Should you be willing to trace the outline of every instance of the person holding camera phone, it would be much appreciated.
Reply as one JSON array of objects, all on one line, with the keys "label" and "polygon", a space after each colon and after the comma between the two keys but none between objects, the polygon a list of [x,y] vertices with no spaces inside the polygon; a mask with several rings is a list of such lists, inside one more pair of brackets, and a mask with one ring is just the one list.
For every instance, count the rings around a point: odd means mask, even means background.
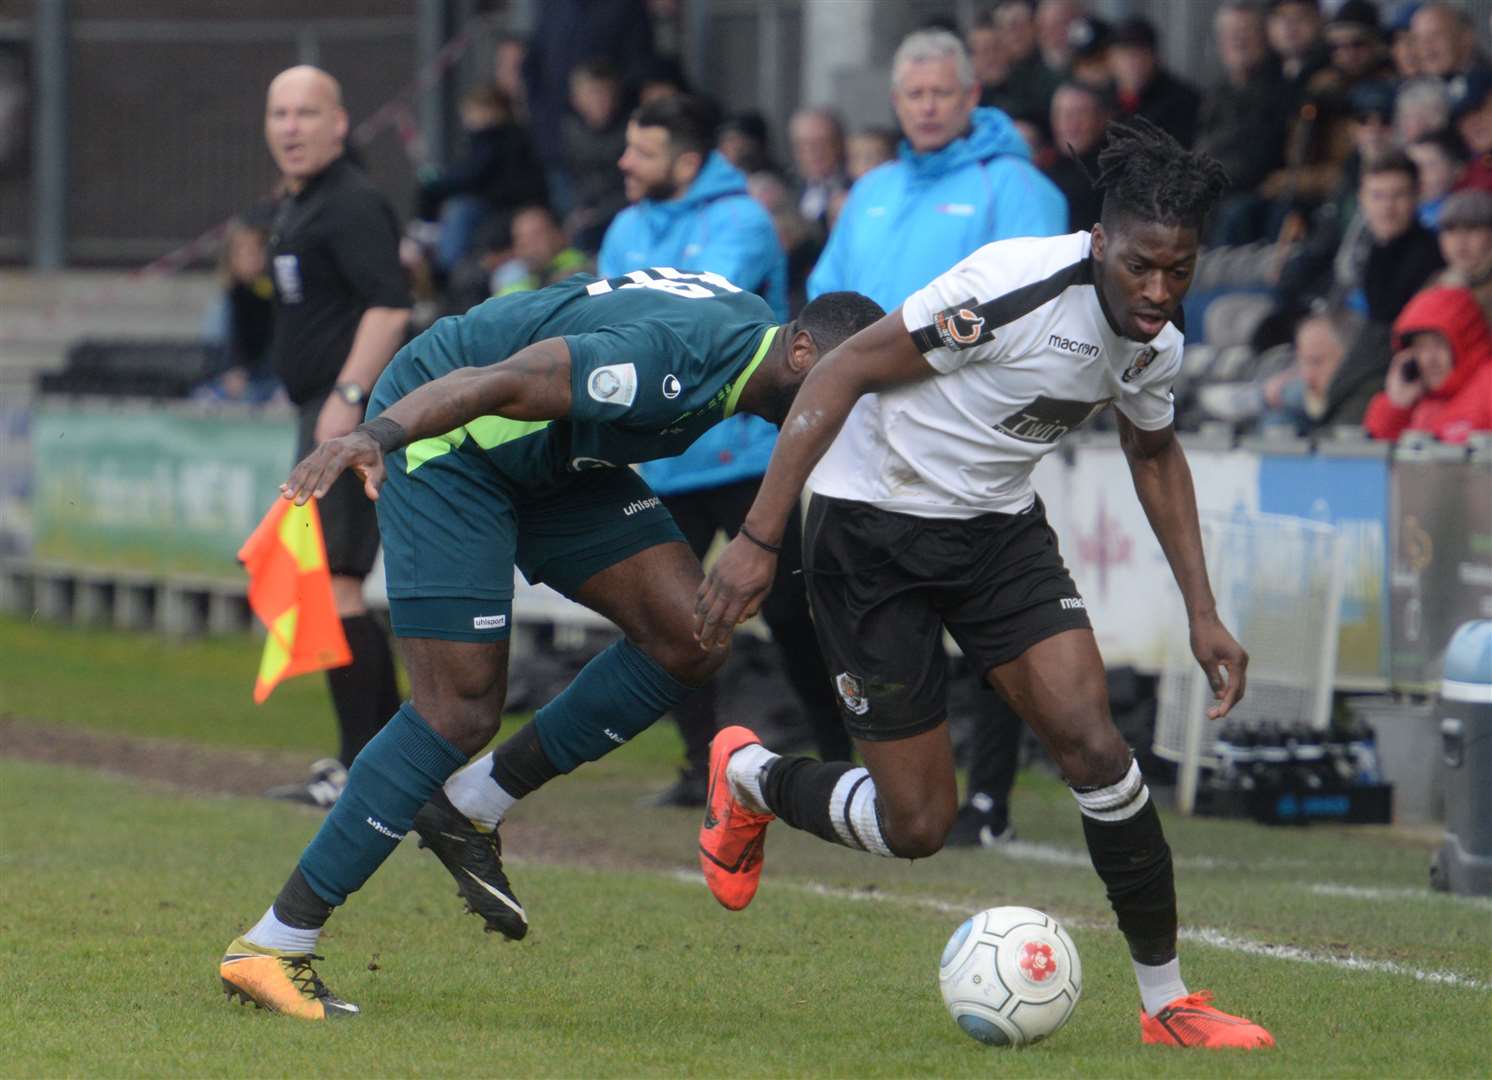
[{"label": "person holding camera phone", "polygon": [[1372,399],[1363,424],[1374,439],[1397,439],[1405,430],[1424,430],[1444,442],[1463,443],[1472,431],[1492,430],[1492,335],[1474,295],[1463,288],[1433,287],[1414,295],[1394,323],[1395,355],[1387,373],[1385,388]]}]

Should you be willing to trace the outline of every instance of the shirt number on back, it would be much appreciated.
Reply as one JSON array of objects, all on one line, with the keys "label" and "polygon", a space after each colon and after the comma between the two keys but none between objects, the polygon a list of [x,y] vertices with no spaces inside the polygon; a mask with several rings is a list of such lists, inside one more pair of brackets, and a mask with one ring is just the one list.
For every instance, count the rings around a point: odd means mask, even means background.
[{"label": "shirt number on back", "polygon": [[743,291],[721,275],[711,272],[682,272],[670,267],[657,267],[644,270],[634,270],[621,277],[594,282],[587,286],[587,293],[592,296],[600,296],[612,292],[614,288],[626,289],[647,288],[685,299],[703,299]]}]

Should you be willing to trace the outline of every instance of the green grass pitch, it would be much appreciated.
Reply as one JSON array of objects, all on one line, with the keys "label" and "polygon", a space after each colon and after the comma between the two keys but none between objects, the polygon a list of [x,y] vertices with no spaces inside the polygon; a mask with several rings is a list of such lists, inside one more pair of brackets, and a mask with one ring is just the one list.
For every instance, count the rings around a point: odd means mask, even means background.
[{"label": "green grass pitch", "polygon": [[[320,820],[310,812],[257,799],[189,796],[155,784],[68,767],[0,760],[0,1076],[79,1076],[976,1076],[1484,1076],[1492,1072],[1492,904],[1424,892],[1426,843],[1385,830],[1281,830],[1168,816],[1188,937],[1181,952],[1188,983],[1270,1026],[1281,1046],[1272,1053],[1189,1054],[1139,1046],[1133,980],[1096,879],[1084,861],[1077,813],[1064,789],[1042,775],[1023,775],[1014,811],[1025,842],[1015,855],[952,851],[915,863],[874,860],[777,827],[769,835],[763,891],[745,913],[720,910],[694,874],[695,814],[636,808],[636,798],[667,781],[677,741],[657,729],[579,776],[552,784],[518,809],[508,834],[513,874],[534,926],[521,944],[482,934],[434,859],[407,843],[331,923],[322,943],[324,978],[365,1012],[345,1025],[301,1025],[224,1003],[214,965],[225,943],[262,912]],[[247,704],[258,647],[248,639],[169,646],[152,639],[62,630],[0,621],[0,715],[208,743],[322,753],[332,737],[319,679],[297,680],[259,711]],[[1006,902],[1041,907],[1069,923],[1085,964],[1085,994],[1069,1024],[1048,1041],[1025,1051],[991,1051],[964,1037],[945,1014],[934,979],[938,952],[964,913]]]}]

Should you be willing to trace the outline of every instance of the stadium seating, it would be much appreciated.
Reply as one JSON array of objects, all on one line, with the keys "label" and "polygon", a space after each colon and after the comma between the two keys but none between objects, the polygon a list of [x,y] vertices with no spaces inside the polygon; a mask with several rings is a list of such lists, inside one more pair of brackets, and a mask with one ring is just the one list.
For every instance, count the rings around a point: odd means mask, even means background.
[{"label": "stadium seating", "polygon": [[194,387],[214,373],[220,365],[221,350],[217,346],[197,341],[101,340],[84,339],[69,347],[65,366],[62,371],[43,373],[40,377],[41,394],[171,399],[187,397]]}]

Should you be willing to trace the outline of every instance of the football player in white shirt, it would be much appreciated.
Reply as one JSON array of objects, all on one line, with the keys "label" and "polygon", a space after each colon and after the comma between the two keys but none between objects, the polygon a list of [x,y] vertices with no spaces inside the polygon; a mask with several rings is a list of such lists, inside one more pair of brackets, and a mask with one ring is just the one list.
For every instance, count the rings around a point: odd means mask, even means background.
[{"label": "football player in white shirt", "polygon": [[1216,1048],[1273,1046],[1265,1028],[1211,1007],[1208,992],[1188,993],[1175,952],[1178,923],[1171,853],[1138,767],[1109,713],[1103,664],[1083,606],[1028,477],[1037,460],[1068,431],[1112,403],[1136,490],[1184,597],[1193,651],[1214,689],[1210,717],[1224,716],[1243,695],[1248,656],[1219,619],[1206,573],[1190,470],[1174,433],[1170,386],[1180,366],[1182,335],[1173,324],[1193,276],[1204,218],[1228,184],[1222,166],[1139,119],[1111,126],[1096,182],[1104,194],[1101,222],[1090,233],[988,244],[820,361],[797,394],[752,510],[699,591],[695,631],[709,648],[759,608],[773,578],[776,546],[805,481],[814,493],[805,522],[804,565],[821,645],[864,767],[770,754],[745,727],[726,728],[714,740],[699,860],[715,897],[732,910],[749,904],[759,882],[765,827],[774,817],[836,843],[889,857],[922,858],[940,849],[957,812],[956,777],[947,724],[941,636],[944,628],[1043,741],[1077,797],[1089,851],[1128,944],[1140,992],[1143,1042]]}]

